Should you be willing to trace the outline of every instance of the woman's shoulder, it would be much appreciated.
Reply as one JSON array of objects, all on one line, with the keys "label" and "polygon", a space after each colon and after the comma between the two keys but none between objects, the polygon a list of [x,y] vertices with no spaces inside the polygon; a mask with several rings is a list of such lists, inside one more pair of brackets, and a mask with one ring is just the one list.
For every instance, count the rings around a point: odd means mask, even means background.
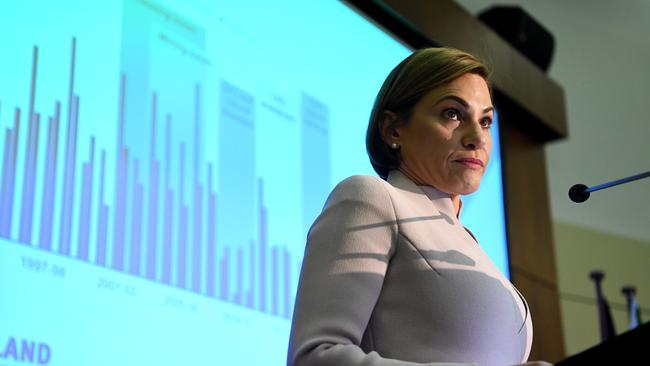
[{"label": "woman's shoulder", "polygon": [[369,175],[353,175],[342,180],[334,187],[334,191],[347,191],[360,192],[378,190],[386,190],[387,186],[391,186],[386,181],[380,178]]},{"label": "woman's shoulder", "polygon": [[366,175],[355,175],[347,178],[338,183],[333,190],[331,195],[346,196],[359,197],[380,195],[384,196],[388,194],[387,190],[390,184],[378,177]]}]

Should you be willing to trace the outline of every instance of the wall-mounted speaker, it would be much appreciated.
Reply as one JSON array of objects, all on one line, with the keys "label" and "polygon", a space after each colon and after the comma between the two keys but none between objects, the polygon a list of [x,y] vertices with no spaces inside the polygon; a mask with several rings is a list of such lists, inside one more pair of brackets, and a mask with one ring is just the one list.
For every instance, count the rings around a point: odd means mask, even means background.
[{"label": "wall-mounted speaker", "polygon": [[479,14],[478,18],[484,23],[498,34],[541,69],[547,71],[551,62],[554,50],[554,38],[551,33],[521,8],[517,6],[494,6],[484,11]]}]

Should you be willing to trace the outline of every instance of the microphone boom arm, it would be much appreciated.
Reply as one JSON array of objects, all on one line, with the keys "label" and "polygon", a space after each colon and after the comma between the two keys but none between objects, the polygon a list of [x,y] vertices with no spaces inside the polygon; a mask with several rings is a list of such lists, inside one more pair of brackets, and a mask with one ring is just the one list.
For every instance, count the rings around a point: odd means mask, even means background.
[{"label": "microphone boom arm", "polygon": [[589,197],[591,192],[597,191],[603,189],[622,184],[641,179],[645,178],[650,177],[650,171],[649,171],[609,182],[594,186],[588,187],[583,184],[577,184],[571,187],[569,191],[569,196],[572,201],[577,202],[582,202],[586,201]]}]

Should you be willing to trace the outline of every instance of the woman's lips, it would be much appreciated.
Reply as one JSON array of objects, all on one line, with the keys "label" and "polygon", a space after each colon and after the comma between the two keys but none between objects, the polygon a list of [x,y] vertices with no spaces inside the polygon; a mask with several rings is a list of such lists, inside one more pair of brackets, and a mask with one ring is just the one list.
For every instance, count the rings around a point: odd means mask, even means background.
[{"label": "woman's lips", "polygon": [[484,164],[482,160],[475,158],[463,158],[459,159],[456,159],[455,161],[464,165],[469,168],[476,169],[484,167]]}]

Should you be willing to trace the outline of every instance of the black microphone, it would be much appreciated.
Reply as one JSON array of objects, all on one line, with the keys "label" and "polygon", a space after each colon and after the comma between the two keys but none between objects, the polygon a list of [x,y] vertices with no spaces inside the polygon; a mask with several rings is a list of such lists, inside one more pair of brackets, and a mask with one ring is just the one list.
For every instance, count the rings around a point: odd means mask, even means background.
[{"label": "black microphone", "polygon": [[642,173],[602,184],[596,186],[588,187],[583,184],[576,184],[571,187],[568,193],[570,199],[576,203],[580,203],[586,201],[590,197],[590,193],[596,191],[629,182],[640,179],[650,177],[650,171]]}]

